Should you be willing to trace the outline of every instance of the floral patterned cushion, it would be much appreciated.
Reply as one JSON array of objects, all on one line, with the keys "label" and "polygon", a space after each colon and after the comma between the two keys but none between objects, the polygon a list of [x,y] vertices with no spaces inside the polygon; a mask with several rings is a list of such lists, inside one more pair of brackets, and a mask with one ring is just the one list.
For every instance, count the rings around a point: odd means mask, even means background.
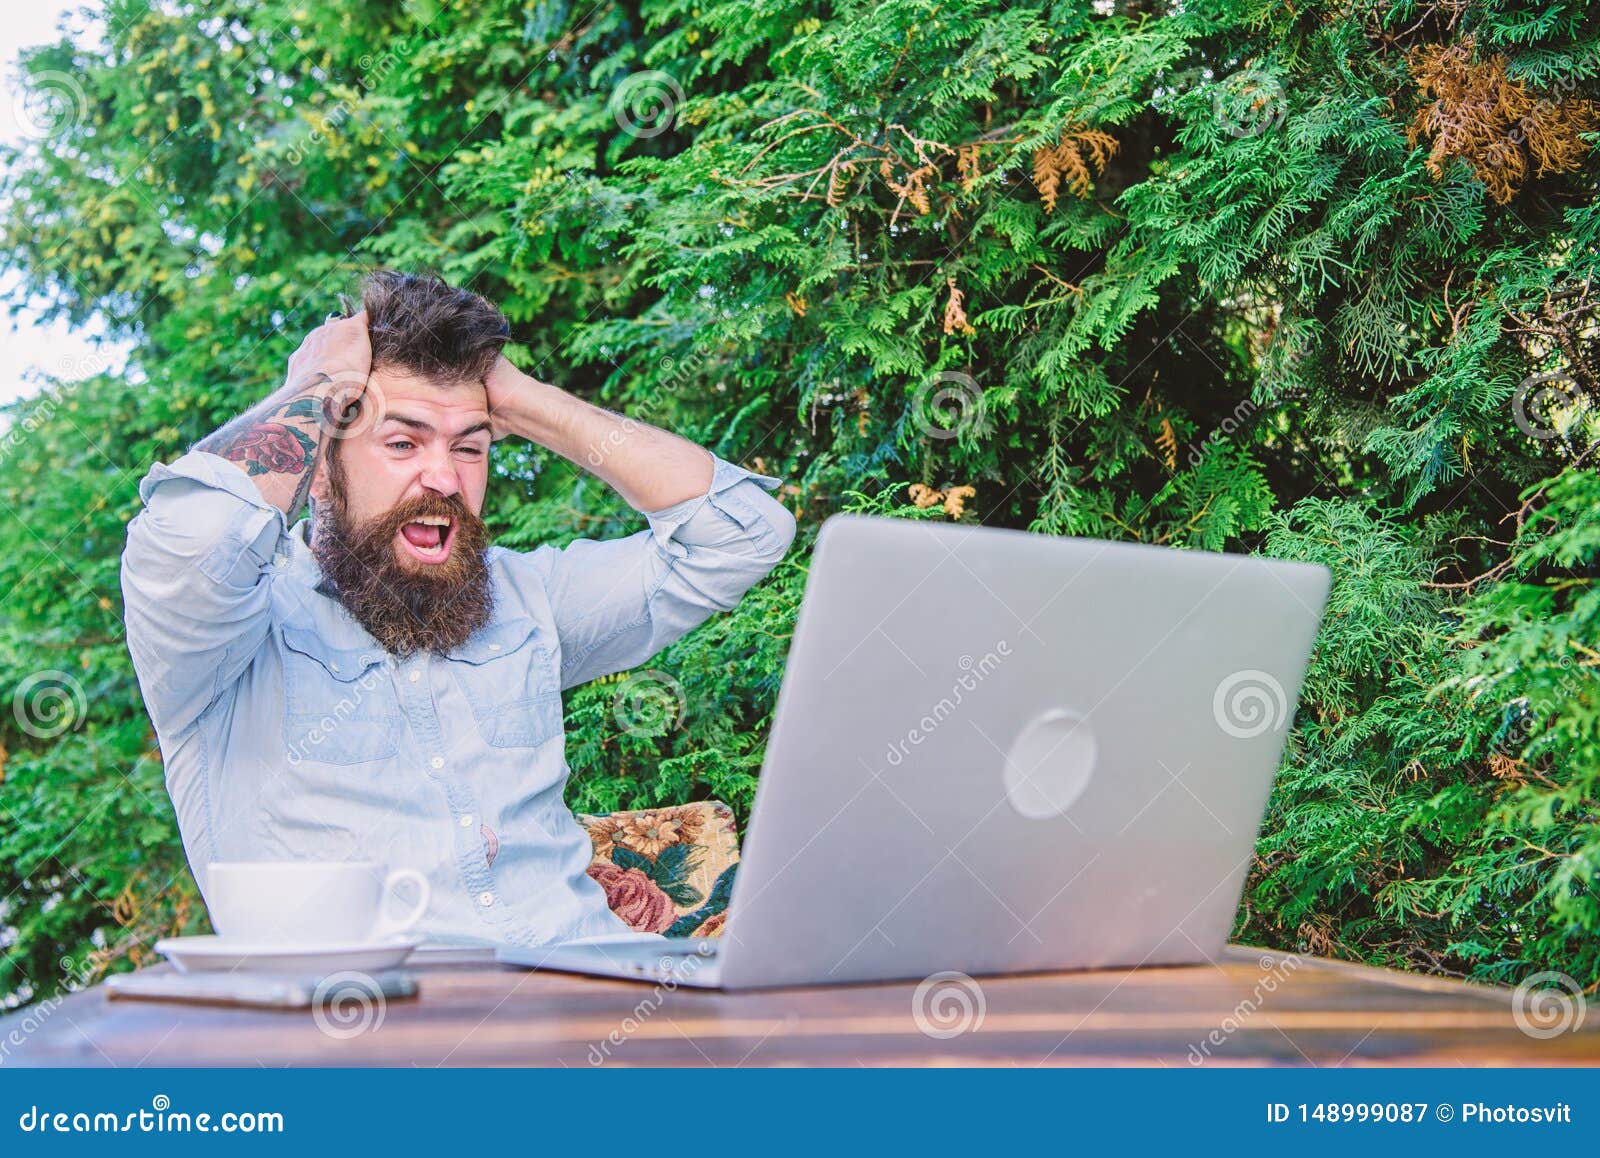
[{"label": "floral patterned cushion", "polygon": [[605,889],[611,909],[634,929],[676,937],[721,935],[740,852],[732,809],[718,800],[676,806],[605,814],[576,814],[593,842],[595,856],[587,872]]}]

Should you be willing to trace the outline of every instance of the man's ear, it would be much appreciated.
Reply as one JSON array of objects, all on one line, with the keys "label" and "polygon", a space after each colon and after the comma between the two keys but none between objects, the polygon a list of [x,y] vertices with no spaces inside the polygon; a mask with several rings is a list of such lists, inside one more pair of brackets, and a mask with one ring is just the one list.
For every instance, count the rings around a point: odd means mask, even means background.
[{"label": "man's ear", "polygon": [[324,445],[313,472],[312,479],[308,494],[319,503],[326,503],[329,499],[328,459],[332,451],[331,447]]}]

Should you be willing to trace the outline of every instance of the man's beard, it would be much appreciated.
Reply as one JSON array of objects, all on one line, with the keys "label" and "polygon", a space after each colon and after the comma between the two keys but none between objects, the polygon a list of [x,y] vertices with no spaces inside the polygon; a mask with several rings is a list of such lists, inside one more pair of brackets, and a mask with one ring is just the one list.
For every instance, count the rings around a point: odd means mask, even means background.
[{"label": "man's beard", "polygon": [[[486,557],[488,537],[484,523],[456,496],[424,495],[401,504],[357,527],[350,518],[344,474],[335,453],[329,464],[331,502],[317,505],[312,550],[334,594],[352,617],[388,651],[403,658],[421,650],[444,654],[460,645],[490,620],[494,599]],[[402,524],[430,514],[452,518],[450,554],[444,563],[404,565],[397,556],[395,539]]]}]

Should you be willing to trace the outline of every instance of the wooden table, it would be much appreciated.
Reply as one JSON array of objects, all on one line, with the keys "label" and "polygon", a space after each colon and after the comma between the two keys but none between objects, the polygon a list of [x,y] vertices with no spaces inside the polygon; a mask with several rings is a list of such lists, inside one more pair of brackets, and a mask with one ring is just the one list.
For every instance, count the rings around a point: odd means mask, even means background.
[{"label": "wooden table", "polygon": [[920,1018],[913,1013],[918,986],[902,983],[727,994],[521,970],[500,965],[419,967],[417,997],[386,1002],[381,1022],[351,1037],[332,1036],[306,1011],[273,1011],[108,998],[100,986],[72,995],[24,1028],[24,1012],[0,1020],[0,1043],[15,1029],[25,1040],[8,1046],[7,1065],[163,1066],[716,1065],[1165,1065],[1491,1065],[1600,1063],[1600,1015],[1545,1040],[1521,1031],[1511,991],[1235,946],[1215,965],[986,978],[934,1005]]}]

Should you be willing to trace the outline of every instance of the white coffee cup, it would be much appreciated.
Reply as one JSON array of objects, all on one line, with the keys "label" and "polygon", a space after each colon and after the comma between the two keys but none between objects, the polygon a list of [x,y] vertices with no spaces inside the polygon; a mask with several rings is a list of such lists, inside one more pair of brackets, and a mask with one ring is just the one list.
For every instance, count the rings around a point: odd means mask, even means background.
[{"label": "white coffee cup", "polygon": [[[406,867],[388,872],[377,862],[326,862],[304,861],[218,862],[209,865],[206,902],[216,932],[227,939],[272,944],[365,943],[392,939],[415,926],[426,911],[430,896],[429,882],[420,871]],[[384,915],[384,903],[398,884],[413,882],[418,894],[410,911],[398,919]]]}]

